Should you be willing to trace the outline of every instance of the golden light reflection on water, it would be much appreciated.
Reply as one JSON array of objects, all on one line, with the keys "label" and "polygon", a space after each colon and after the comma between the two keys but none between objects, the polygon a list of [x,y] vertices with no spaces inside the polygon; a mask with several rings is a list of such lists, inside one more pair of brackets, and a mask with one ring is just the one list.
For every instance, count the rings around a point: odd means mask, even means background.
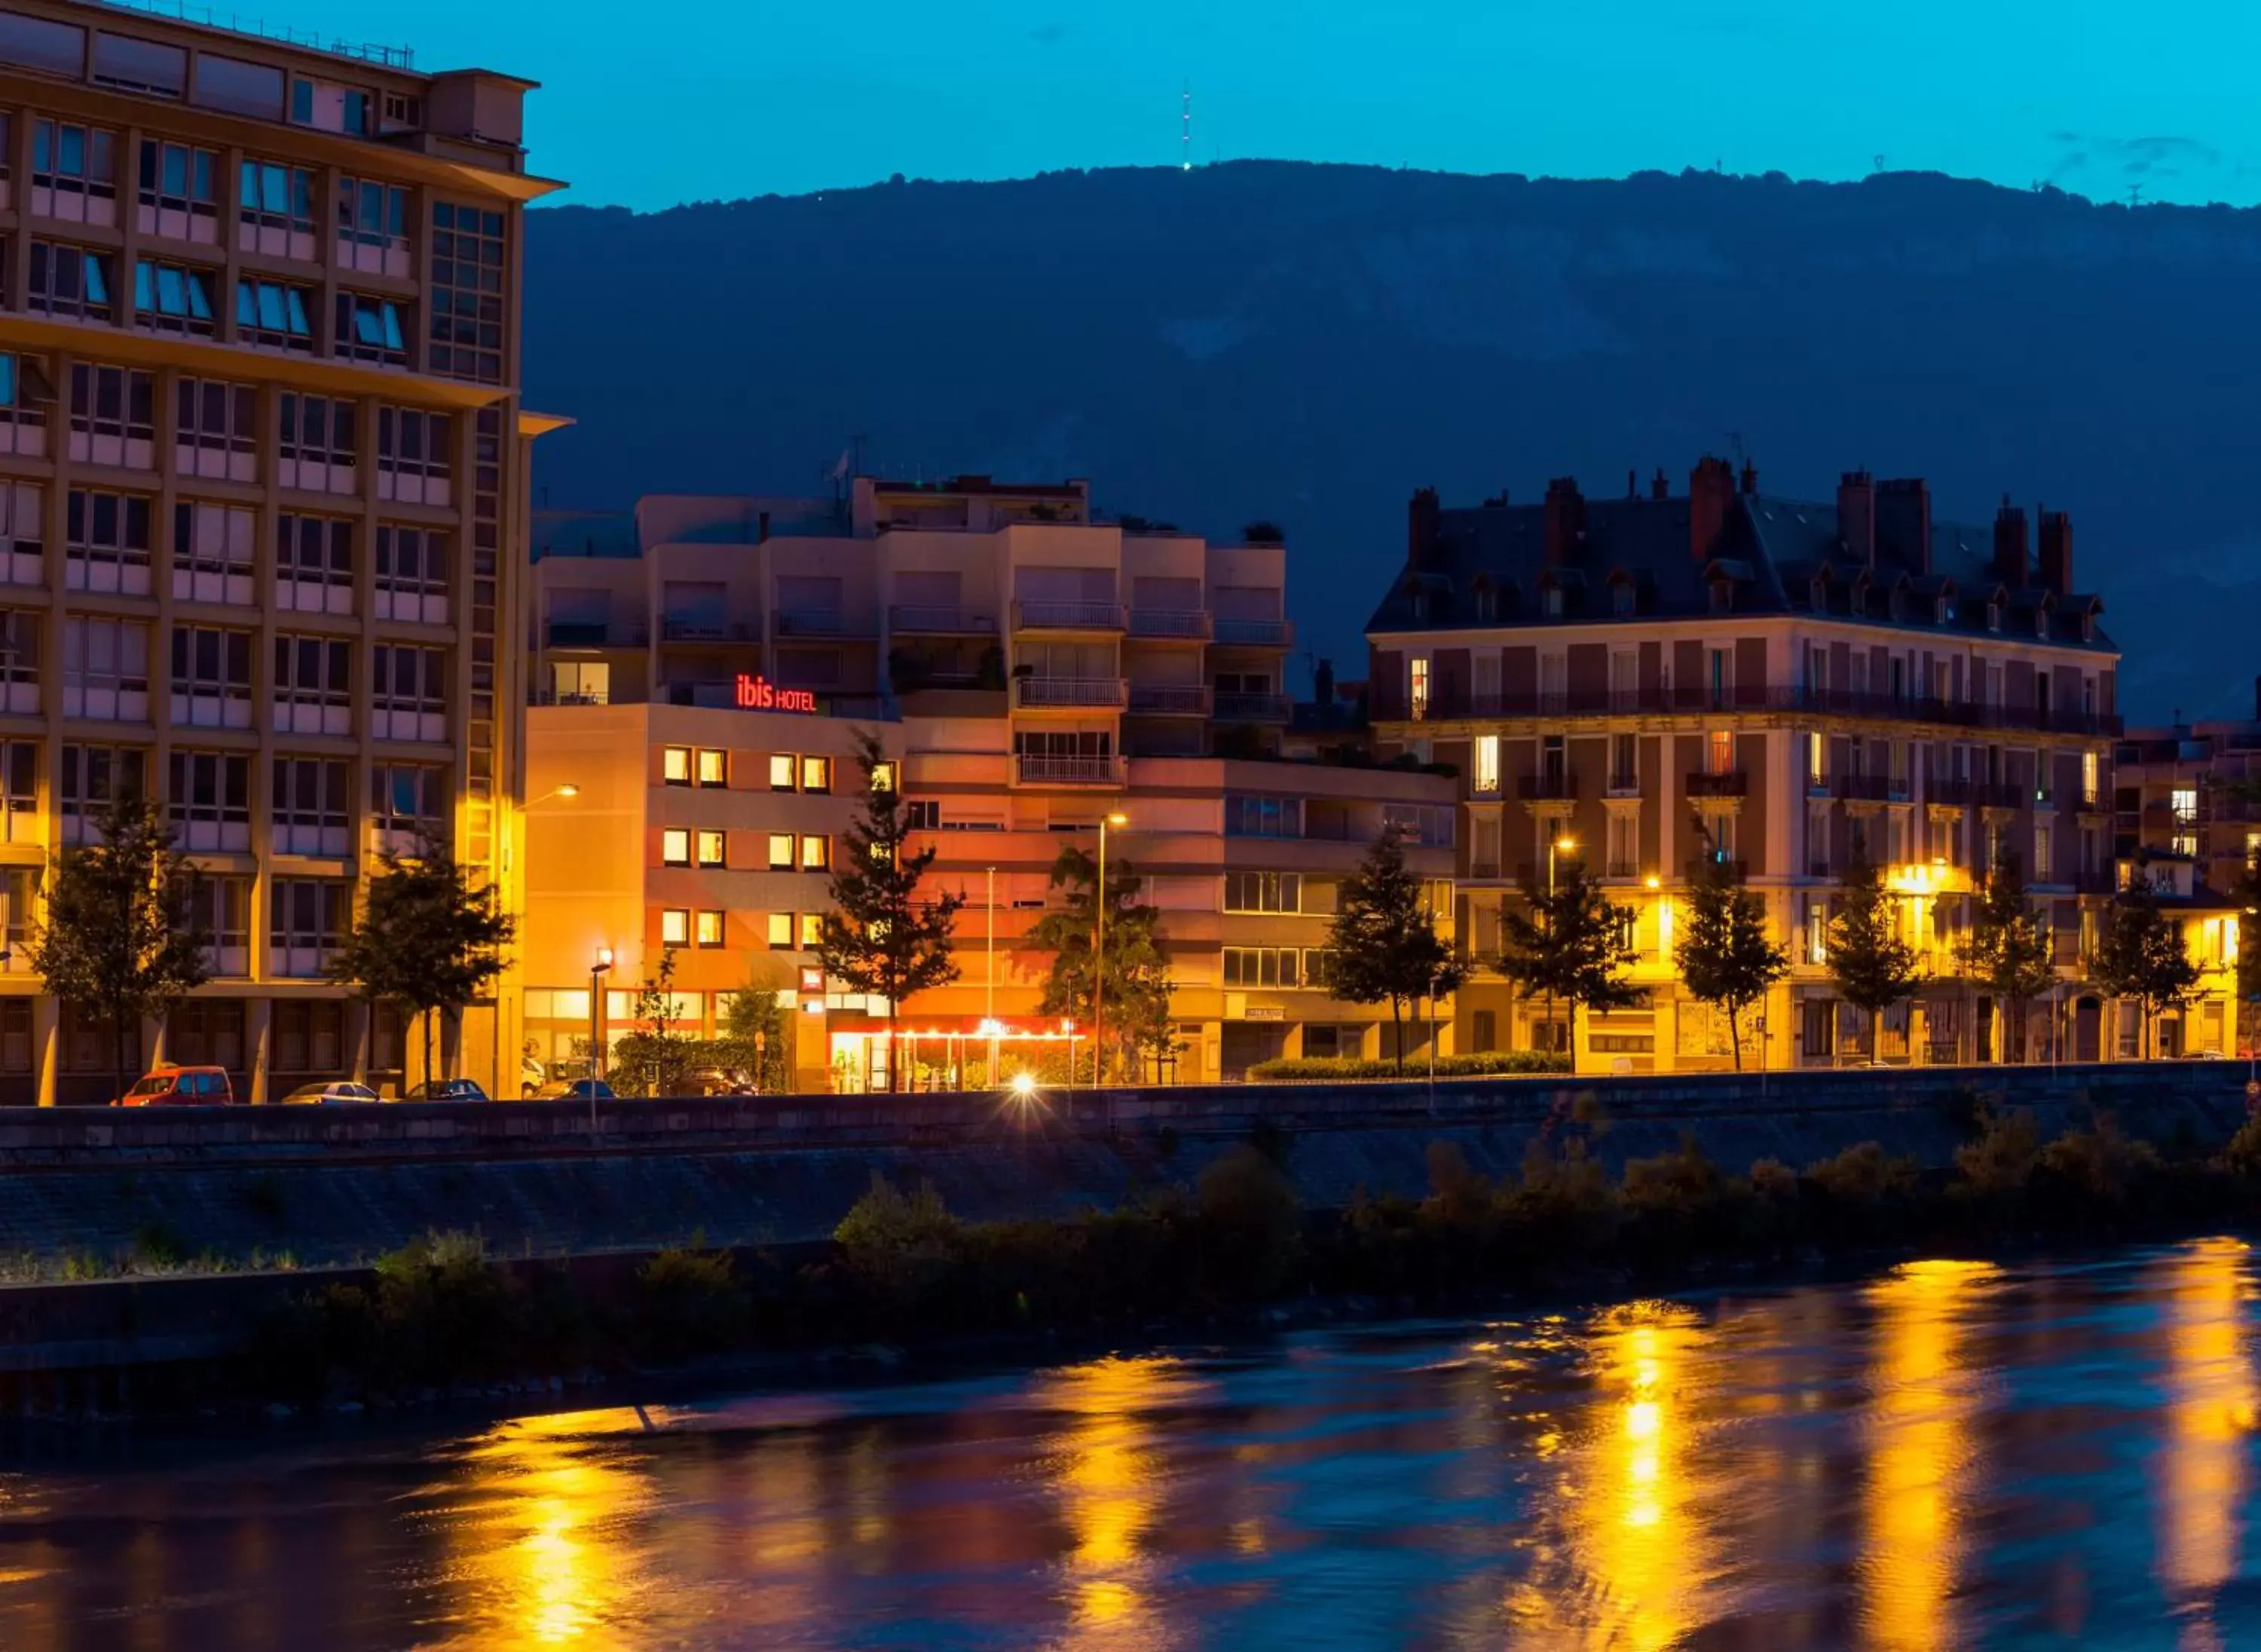
[{"label": "golden light reflection on water", "polygon": [[1208,1385],[1175,1360],[1159,1357],[1103,1359],[1046,1374],[1031,1393],[1034,1405],[1068,1415],[1063,1428],[1046,1442],[1052,1488],[1073,1546],[1066,1561],[1070,1620],[1064,1645],[1083,1648],[1159,1648],[1173,1644],[1175,1635],[1153,1610],[1145,1548],[1160,1507],[1166,1474],[1152,1412],[1195,1400]]},{"label": "golden light reflection on water", "polygon": [[616,1646],[644,1582],[642,1557],[623,1530],[649,1509],[653,1494],[647,1476],[608,1436],[644,1426],[637,1412],[622,1411],[570,1413],[514,1421],[474,1440],[462,1459],[470,1503],[447,1513],[445,1530],[462,1548],[453,1578],[458,1639],[439,1644],[503,1649]]},{"label": "golden light reflection on water", "polygon": [[2165,1440],[2156,1482],[2157,1569],[2171,1602],[2185,1616],[2183,1645],[2194,1648],[2223,1645],[2212,1620],[2214,1596],[2237,1574],[2242,1529],[2237,1513],[2246,1486],[2246,1440],[2256,1426],[2256,1378],[2244,1338],[2243,1318],[2250,1289],[2248,1246],[2236,1240],[2219,1238],[2187,1245],[2145,1270],[2147,1285],[2164,1314]]},{"label": "golden light reflection on water", "polygon": [[1549,1431],[1540,1441],[1539,1455],[1551,1466],[1560,1541],[1541,1547],[1531,1574],[1516,1586],[1507,1605],[1513,1645],[1535,1648],[1572,1645],[1647,1652],[1671,1646],[1707,1619],[1705,1595],[1715,1569],[1715,1539],[1697,1511],[1693,1457],[1708,1328],[1695,1311],[1674,1304],[1639,1304],[1600,1316],[1588,1338],[1595,1394],[1570,1444]]},{"label": "golden light reflection on water", "polygon": [[1876,1324],[1863,1518],[1865,1544],[1860,1564],[1863,1627],[1870,1644],[1891,1648],[1936,1648],[1958,1643],[1953,1598],[1964,1536],[1961,1522],[1975,1482],[1970,1420],[1979,1404],[1974,1375],[1966,1368],[1968,1329],[1977,1300],[1999,1273],[1985,1263],[1929,1261],[1905,1265],[1868,1289]]}]

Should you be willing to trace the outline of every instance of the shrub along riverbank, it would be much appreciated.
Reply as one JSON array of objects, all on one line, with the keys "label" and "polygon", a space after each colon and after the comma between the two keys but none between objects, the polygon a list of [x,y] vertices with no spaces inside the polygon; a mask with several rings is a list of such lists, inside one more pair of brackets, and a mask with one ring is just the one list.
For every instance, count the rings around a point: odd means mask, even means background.
[{"label": "shrub along riverbank", "polygon": [[592,1294],[567,1267],[506,1266],[467,1235],[441,1235],[381,1261],[371,1282],[298,1292],[262,1327],[230,1380],[230,1392],[298,1403],[387,1399],[585,1369],[648,1371],[685,1361],[982,1336],[1109,1335],[1206,1327],[1282,1305],[1326,1302],[1367,1313],[1475,1307],[1508,1290],[1563,1294],[1682,1283],[1719,1268],[1808,1268],[1826,1256],[1908,1249],[1981,1253],[2042,1241],[2159,1236],[2244,1221],[2261,1208],[2261,1121],[2250,1122],[2226,1143],[2158,1146],[2127,1136],[2107,1117],[2044,1142],[2028,1113],[1970,1114],[1953,1170],[1931,1174],[1870,1142],[1802,1167],[1765,1160],[1737,1173],[1709,1162],[1691,1142],[1609,1175],[1593,1148],[1608,1123],[1590,1103],[1532,1145],[1518,1173],[1494,1180],[1473,1171],[1449,1143],[1431,1146],[1425,1197],[1359,1199],[1343,1211],[1307,1211],[1295,1190],[1293,1138],[1267,1131],[1210,1164],[1191,1189],[1156,1187],[1115,1210],[1062,1220],[969,1223],[954,1217],[930,1188],[902,1189],[876,1178],[817,1258],[678,1249],[649,1259],[626,1287]]}]

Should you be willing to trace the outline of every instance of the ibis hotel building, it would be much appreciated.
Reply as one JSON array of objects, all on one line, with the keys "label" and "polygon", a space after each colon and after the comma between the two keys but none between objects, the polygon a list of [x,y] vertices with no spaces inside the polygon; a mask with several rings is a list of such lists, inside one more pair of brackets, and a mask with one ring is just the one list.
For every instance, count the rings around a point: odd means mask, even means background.
[{"label": "ibis hotel building", "polygon": [[[484,70],[420,72],[406,50],[324,48],[72,0],[10,0],[0,14],[0,893],[10,948],[0,980],[0,1102],[100,1099],[108,1093],[108,1052],[40,992],[22,947],[52,851],[80,839],[108,798],[138,790],[162,801],[183,846],[206,873],[213,979],[144,1038],[144,1053],[226,1067],[254,1101],[318,1076],[411,1083],[398,1026],[369,1015],[324,973],[378,851],[434,829],[516,902],[513,805],[522,761],[520,632],[528,442],[556,422],[520,409],[519,300],[524,204],[555,186],[528,172],[520,117],[529,83]],[[520,1033],[508,989],[448,1030],[450,1066],[491,1083],[516,1074]]]},{"label": "ibis hotel building", "polygon": [[[1023,1038],[1062,1035],[1037,1009],[1046,959],[1023,944],[1028,927],[1062,902],[1049,874],[1064,844],[1098,853],[1104,823],[1110,873],[1133,865],[1155,907],[1172,973],[1176,1079],[1230,1076],[1271,1055],[1380,1053],[1388,1010],[1336,1003],[1324,991],[1334,889],[1386,822],[1401,831],[1439,910],[1449,910],[1455,794],[1438,775],[1283,762],[1286,551],[1279,543],[1231,543],[1095,517],[1083,482],[1018,485],[971,477],[924,485],[855,478],[832,499],[645,498],[631,519],[545,518],[530,607],[528,1034],[552,1068],[570,1059],[596,1019],[610,1036],[628,1029],[637,979],[672,946],[682,1024],[711,1029],[749,980],[785,990],[795,1006],[797,1082],[852,1088],[879,1081],[887,1041],[875,1006],[838,994],[816,969],[815,938],[834,857],[858,803],[853,734],[873,731],[897,770],[918,843],[935,847],[934,886],[965,895],[955,933],[960,980],[905,1005],[898,1027],[938,1054],[994,1019]],[[591,999],[592,962],[608,951],[614,962]],[[595,830],[599,821],[634,817],[634,830]]]},{"label": "ibis hotel building", "polygon": [[[2101,603],[2076,585],[2070,519],[2042,511],[2035,544],[2025,511],[2005,501],[1991,524],[1970,528],[1935,519],[1926,483],[1846,474],[1831,500],[1805,501],[1762,492],[1755,470],[1706,458],[1676,493],[1662,474],[1619,497],[1587,497],[1572,479],[1554,481],[1541,501],[1446,507],[1428,490],[1411,499],[1406,557],[1369,621],[1373,716],[1379,747],[1448,761],[1462,778],[1461,916],[1475,957],[1497,956],[1501,909],[1575,857],[1633,915],[1635,1008],[1577,1018],[1581,1067],[1642,1071],[1725,1066],[1731,1043],[1721,1018],[1680,991],[1672,959],[1676,917],[1693,862],[1706,853],[1729,862],[1764,903],[1792,969],[1746,1031],[1745,1050],[1777,1067],[1868,1057],[1868,1019],[1839,1002],[1827,973],[1827,932],[1853,857],[1882,866],[1904,929],[1941,983],[1884,1018],[1874,1055],[1891,1061],[2096,1053],[2107,1023],[2078,970],[2114,878],[2112,759],[2118,653],[2101,625]],[[1951,980],[1974,889],[1995,862],[2013,854],[2049,920],[2064,988],[2014,1029],[1994,1026],[1988,1001]],[[1473,1049],[1561,1045],[1566,1017],[1482,968],[1460,995],[1460,1033]]]}]

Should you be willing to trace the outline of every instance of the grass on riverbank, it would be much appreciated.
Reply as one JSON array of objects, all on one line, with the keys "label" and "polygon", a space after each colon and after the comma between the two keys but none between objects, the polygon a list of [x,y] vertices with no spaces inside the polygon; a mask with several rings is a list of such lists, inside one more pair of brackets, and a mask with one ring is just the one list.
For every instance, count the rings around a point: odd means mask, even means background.
[{"label": "grass on riverbank", "polygon": [[1591,1146],[1608,1123],[1591,1107],[1532,1143],[1518,1171],[1495,1179],[1475,1171],[1450,1142],[1431,1144],[1425,1197],[1359,1198],[1346,1211],[1307,1211],[1292,1182],[1292,1140],[1273,1131],[1212,1161],[1191,1189],[1156,1188],[1115,1210],[1044,1221],[964,1222],[927,1185],[906,1190],[879,1178],[844,1216],[823,1259],[793,1267],[764,1253],[674,1249],[645,1261],[626,1289],[594,1296],[563,1266],[509,1267],[470,1236],[441,1234],[381,1261],[374,1282],[297,1294],[262,1329],[241,1371],[246,1391],[296,1398],[395,1395],[603,1366],[643,1366],[727,1354],[1004,1333],[1188,1325],[1309,1297],[1359,1298],[1393,1309],[1460,1306],[1499,1289],[1610,1288],[1685,1280],[1706,1267],[1776,1263],[1887,1246],[1977,1253],[2049,1237],[2122,1238],[2243,1220],[2261,1208],[2261,1119],[2213,1150],[2186,1140],[2169,1151],[2125,1135],[2107,1117],[2044,1142],[2030,1113],[1970,1114],[1953,1170],[1933,1174],[1868,1141],[1800,1168],[1767,1159],[1733,1174],[1706,1160],[1691,1141],[1609,1175]]}]

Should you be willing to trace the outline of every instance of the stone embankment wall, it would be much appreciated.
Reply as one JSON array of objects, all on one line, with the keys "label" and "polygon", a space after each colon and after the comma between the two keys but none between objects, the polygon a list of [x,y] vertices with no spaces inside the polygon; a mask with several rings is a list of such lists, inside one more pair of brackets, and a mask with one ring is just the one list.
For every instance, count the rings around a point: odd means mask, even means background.
[{"label": "stone embankment wall", "polygon": [[0,1254],[115,1256],[158,1249],[240,1261],[287,1252],[298,1266],[352,1265],[439,1229],[477,1230],[499,1255],[538,1257],[657,1249],[698,1239],[709,1245],[783,1245],[822,1239],[878,1173],[906,1184],[931,1180],[953,1211],[968,1218],[1052,1215],[1115,1204],[1143,1187],[1193,1182],[1207,1164],[1260,1129],[1286,1135],[1292,1175],[1310,1206],[1340,1207],[1358,1193],[1424,1193],[1429,1144],[1451,1141],[1473,1167],[1495,1175],[1515,1168],[1535,1135],[1565,1129],[1584,1097],[1607,1121],[1594,1146],[1610,1164],[1671,1150],[1688,1134],[1715,1163],[1739,1170],[1764,1156],[1799,1167],[1870,1138],[1933,1167],[1949,1164],[1974,1103],[2032,1110],[2047,1134],[2110,1112],[2130,1134],[2211,1143],[2226,1138],[2245,1114],[2243,1065],[2193,1062],[2045,1068],[1877,1069],[1791,1075],[1464,1081],[1425,1084],[1201,1088],[1054,1095],[1025,1116],[988,1096],[886,1096],[632,1102],[606,1104],[592,1137],[585,1104],[198,1110],[0,1110]]}]

